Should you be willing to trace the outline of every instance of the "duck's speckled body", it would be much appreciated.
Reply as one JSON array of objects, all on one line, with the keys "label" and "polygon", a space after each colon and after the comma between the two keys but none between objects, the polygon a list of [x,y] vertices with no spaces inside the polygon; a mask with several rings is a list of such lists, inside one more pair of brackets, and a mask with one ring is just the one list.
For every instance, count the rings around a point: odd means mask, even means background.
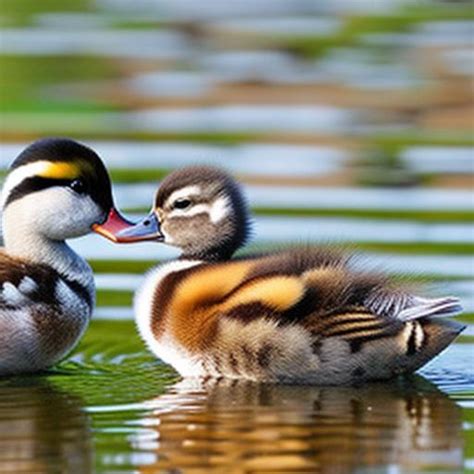
[{"label": "duck's speckled body", "polygon": [[152,214],[138,225],[119,234],[119,241],[130,241],[156,239],[183,249],[182,259],[161,265],[150,272],[135,299],[135,312],[140,333],[151,350],[160,358],[173,366],[183,375],[240,378],[262,381],[331,384],[388,378],[418,369],[447,346],[464,327],[460,324],[436,317],[457,313],[461,309],[456,298],[427,299],[418,297],[393,285],[386,277],[355,271],[350,258],[336,252],[310,247],[236,259],[229,258],[246,240],[248,232],[247,210],[237,185],[228,175],[212,168],[192,167],[171,174],[159,188]]},{"label": "duck's speckled body", "polygon": [[64,240],[88,234],[94,225],[99,230],[109,214],[118,222],[113,206],[109,176],[99,157],[89,148],[67,139],[45,139],[34,143],[24,150],[12,164],[2,190],[4,248],[0,250],[0,375],[33,372],[50,367],[66,355],[75,345],[87,327],[94,304],[95,296],[93,274],[87,262],[71,250]]}]

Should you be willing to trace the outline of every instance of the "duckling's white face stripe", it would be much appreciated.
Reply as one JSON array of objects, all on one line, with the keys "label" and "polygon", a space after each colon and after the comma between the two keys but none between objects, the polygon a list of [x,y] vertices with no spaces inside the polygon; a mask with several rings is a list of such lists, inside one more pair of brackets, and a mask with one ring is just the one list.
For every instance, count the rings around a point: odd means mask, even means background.
[{"label": "duckling's white face stripe", "polygon": [[211,222],[215,224],[219,222],[223,219],[229,214],[230,208],[230,199],[226,196],[221,196],[215,200],[211,206],[209,214]]},{"label": "duckling's white face stripe", "polygon": [[229,208],[230,203],[228,198],[225,196],[221,196],[215,200],[212,204],[197,204],[189,208],[185,209],[175,209],[168,214],[168,218],[179,217],[191,217],[199,214],[206,213],[208,214],[210,219],[213,224],[217,224],[219,222],[228,215],[230,209]]},{"label": "duckling's white face stripe", "polygon": [[72,163],[60,162],[52,162],[44,160],[46,161],[38,161],[21,166],[13,170],[9,173],[3,187],[1,201],[3,208],[8,197],[13,189],[15,188],[28,178],[39,177],[57,179],[73,179],[79,175],[79,170],[78,166]]},{"label": "duckling's white face stripe", "polygon": [[168,218],[179,217],[191,217],[200,214],[205,213],[209,214],[210,210],[210,206],[206,204],[198,204],[186,209],[175,209],[168,213]]},{"label": "duckling's white face stripe", "polygon": [[188,186],[177,190],[172,193],[168,198],[165,203],[165,207],[172,205],[177,199],[190,198],[188,197],[199,195],[201,194],[201,188],[196,185],[191,185],[193,186]]}]

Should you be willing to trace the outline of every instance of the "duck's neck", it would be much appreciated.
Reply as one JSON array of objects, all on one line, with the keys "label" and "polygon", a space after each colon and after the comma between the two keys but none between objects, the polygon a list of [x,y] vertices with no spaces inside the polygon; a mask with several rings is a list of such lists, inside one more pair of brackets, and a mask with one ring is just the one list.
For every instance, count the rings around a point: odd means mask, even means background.
[{"label": "duck's neck", "polygon": [[69,280],[77,282],[89,289],[93,280],[92,272],[87,262],[72,250],[65,241],[53,240],[37,232],[30,226],[26,225],[19,219],[14,220],[8,214],[4,214],[3,219],[3,233],[5,250],[10,256],[19,258],[34,263],[48,265],[58,272],[61,276]]}]

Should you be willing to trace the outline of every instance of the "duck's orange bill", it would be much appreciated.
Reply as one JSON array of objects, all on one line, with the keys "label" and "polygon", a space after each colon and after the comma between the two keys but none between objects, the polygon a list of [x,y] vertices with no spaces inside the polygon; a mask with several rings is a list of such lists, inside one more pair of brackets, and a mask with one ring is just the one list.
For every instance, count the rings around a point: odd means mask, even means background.
[{"label": "duck's orange bill", "polygon": [[114,242],[118,242],[117,234],[122,231],[129,228],[134,226],[134,224],[126,219],[114,208],[112,208],[105,222],[101,224],[93,224],[92,229],[95,232]]}]

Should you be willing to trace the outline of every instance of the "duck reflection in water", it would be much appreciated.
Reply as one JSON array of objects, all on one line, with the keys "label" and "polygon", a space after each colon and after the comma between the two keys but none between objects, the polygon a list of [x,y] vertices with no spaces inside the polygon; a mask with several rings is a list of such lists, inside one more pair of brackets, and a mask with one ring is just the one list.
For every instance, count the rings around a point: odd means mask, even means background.
[{"label": "duck reflection in water", "polygon": [[263,384],[232,380],[204,380],[188,379],[173,386],[167,394],[145,402],[149,409],[149,416],[141,421],[145,429],[140,434],[131,438],[133,447],[153,454],[154,461],[140,467],[141,473],[170,472],[198,473],[219,472],[231,473],[264,472],[359,473],[392,472],[414,473],[423,471],[450,473],[462,472],[462,445],[460,409],[451,399],[422,377],[386,384],[373,384],[360,387],[318,387]]},{"label": "duck reflection in water", "polygon": [[82,399],[57,388],[43,378],[15,378],[2,380],[0,384],[0,473],[63,473],[86,474],[93,473],[91,432],[89,416],[84,412]]}]

